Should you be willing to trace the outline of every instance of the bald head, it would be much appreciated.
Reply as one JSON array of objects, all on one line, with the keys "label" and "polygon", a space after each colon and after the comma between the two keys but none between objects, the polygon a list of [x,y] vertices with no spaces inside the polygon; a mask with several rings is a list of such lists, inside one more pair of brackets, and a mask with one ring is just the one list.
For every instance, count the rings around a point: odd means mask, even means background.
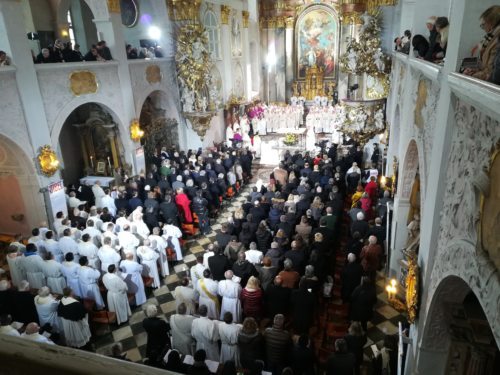
[{"label": "bald head", "polygon": [[228,270],[224,273],[225,279],[229,280],[233,278],[234,274],[233,271],[229,270]]}]

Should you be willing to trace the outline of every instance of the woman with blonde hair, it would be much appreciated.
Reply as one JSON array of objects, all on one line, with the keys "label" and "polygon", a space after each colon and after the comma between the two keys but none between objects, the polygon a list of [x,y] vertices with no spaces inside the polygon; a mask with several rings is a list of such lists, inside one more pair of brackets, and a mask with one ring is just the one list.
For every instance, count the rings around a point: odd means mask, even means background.
[{"label": "woman with blonde hair", "polygon": [[245,288],[241,292],[240,297],[241,305],[242,303],[243,315],[246,317],[251,317],[259,321],[262,315],[263,303],[263,293],[260,287],[260,282],[256,277],[252,276],[248,279],[248,281]]},{"label": "woman with blonde hair", "polygon": [[320,196],[316,196],[313,200],[312,204],[311,205],[311,212],[312,216],[315,221],[315,222],[319,222],[320,217],[321,218],[324,205],[321,200]]}]

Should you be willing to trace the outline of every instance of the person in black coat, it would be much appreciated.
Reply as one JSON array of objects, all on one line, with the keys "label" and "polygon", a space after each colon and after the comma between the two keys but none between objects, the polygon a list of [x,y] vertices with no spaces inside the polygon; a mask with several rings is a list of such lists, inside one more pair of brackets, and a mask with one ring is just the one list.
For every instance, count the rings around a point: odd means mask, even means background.
[{"label": "person in black coat", "polygon": [[314,315],[315,297],[311,289],[307,289],[308,284],[304,282],[299,284],[299,288],[297,290],[293,290],[291,294],[291,301],[294,332],[297,334],[306,334],[309,330],[312,324]]},{"label": "person in black coat", "polygon": [[264,346],[262,335],[258,332],[258,325],[255,319],[251,317],[248,317],[243,320],[242,328],[238,335],[238,344],[240,351],[240,362],[243,368],[248,369],[252,369],[256,360],[264,360],[263,346]]},{"label": "person in black coat", "polygon": [[[14,307],[12,302],[14,295],[14,291],[10,288],[10,284],[8,280],[1,280],[0,283],[0,315],[9,314],[12,312],[13,307]],[[12,251],[17,251],[15,250],[11,250],[9,247],[9,252]]]},{"label": "person in black coat", "polygon": [[143,327],[147,334],[147,339],[146,356],[149,360],[149,364],[155,367],[160,367],[164,353],[170,346],[170,337],[169,339],[170,326],[166,321],[156,316],[157,314],[157,307],[154,305],[148,305],[146,309],[146,317],[143,321]]},{"label": "person in black coat", "polygon": [[159,211],[164,223],[169,223],[176,226],[179,226],[179,215],[178,210],[176,204],[172,201],[172,197],[170,194],[166,194],[163,202],[159,206]]},{"label": "person in black coat", "polygon": [[355,374],[358,375],[360,374],[360,367],[363,361],[363,352],[364,346],[367,342],[367,338],[363,331],[359,322],[352,322],[349,328],[348,333],[344,338],[347,344],[347,348],[350,353],[354,354],[356,359],[356,363]]},{"label": "person in black coat", "polygon": [[293,351],[292,368],[294,375],[313,375],[316,373],[315,368],[315,357],[311,342],[310,341],[308,336],[304,334],[305,335],[300,336],[298,342]]},{"label": "person in black coat", "polygon": [[34,301],[34,295],[30,291],[30,286],[28,282],[23,280],[19,286],[18,291],[13,292],[12,297],[12,314],[13,320],[27,324],[34,322],[38,323],[39,321],[38,315]]},{"label": "person in black coat", "polygon": [[246,260],[245,252],[241,251],[238,254],[238,259],[233,265],[232,270],[235,276],[241,277],[240,285],[247,285],[248,280],[251,276],[258,277],[258,272],[253,264]]},{"label": "person in black coat", "polygon": [[355,370],[356,362],[355,355],[347,351],[347,345],[345,339],[339,339],[335,341],[335,351],[328,359],[326,366],[326,375],[352,375]]},{"label": "person in black coat", "polygon": [[193,357],[194,361],[193,365],[190,366],[187,372],[187,374],[192,375],[211,375],[211,373],[207,366],[205,362],[206,358],[206,354],[205,350],[201,349],[195,352]]},{"label": "person in black coat", "polygon": [[189,368],[189,366],[183,363],[181,359],[181,357],[178,351],[174,349],[168,354],[167,360],[164,366],[161,366],[166,370],[167,370],[182,374],[184,374],[188,372]]},{"label": "person in black coat", "polygon": [[382,219],[378,217],[376,218],[375,219],[375,225],[370,228],[368,232],[368,236],[373,235],[377,238],[377,243],[383,246],[384,242],[386,238],[386,229],[382,224]]},{"label": "person in black coat", "polygon": [[416,57],[421,58],[425,58],[429,49],[429,43],[424,36],[423,36],[419,34],[413,37],[412,42],[413,50],[416,55]]},{"label": "person in black coat", "polygon": [[220,247],[214,249],[215,255],[208,258],[208,265],[210,270],[212,274],[213,279],[217,281],[225,280],[224,273],[230,269],[230,263],[228,259],[224,254],[224,248]]},{"label": "person in black coat", "polygon": [[291,289],[282,286],[282,280],[280,276],[276,276],[273,283],[269,285],[265,291],[264,298],[267,316],[273,316],[273,317],[277,314],[281,314],[286,315],[288,312],[291,293]]},{"label": "person in black coat", "polygon": [[377,301],[377,295],[375,286],[367,276],[363,276],[361,284],[353,292],[351,296],[350,311],[350,321],[359,321],[366,332],[367,329],[367,323],[373,316],[373,308]]},{"label": "person in black coat", "polygon": [[221,232],[216,234],[216,240],[218,244],[219,248],[224,249],[231,240],[231,235],[229,232],[229,227],[227,223],[223,223],[221,226]]},{"label": "person in black coat", "polygon": [[344,267],[342,271],[341,280],[342,285],[341,290],[341,296],[344,303],[349,302],[352,294],[355,289],[360,285],[363,272],[363,269],[360,263],[356,261],[357,257],[353,253],[349,253],[347,258],[348,262]]},{"label": "person in black coat", "polygon": [[351,234],[352,236],[355,232],[359,232],[359,233],[363,239],[367,237],[369,229],[369,225],[365,220],[365,216],[362,212],[358,212],[360,213],[357,213],[357,220],[353,221],[350,228]]}]

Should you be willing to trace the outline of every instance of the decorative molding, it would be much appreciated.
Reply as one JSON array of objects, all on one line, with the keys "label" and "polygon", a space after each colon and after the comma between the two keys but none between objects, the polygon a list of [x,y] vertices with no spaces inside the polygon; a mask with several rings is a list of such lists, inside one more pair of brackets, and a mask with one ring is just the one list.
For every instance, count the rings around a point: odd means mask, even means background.
[{"label": "decorative molding", "polygon": [[442,68],[442,67],[436,64],[420,59],[409,57],[408,60],[410,67],[415,71],[421,73],[429,79],[433,81],[437,81]]},{"label": "decorative molding", "polygon": [[244,11],[243,9],[242,14],[242,24],[244,28],[248,28],[249,26],[249,19],[250,13],[248,11]]},{"label": "decorative molding", "polygon": [[86,94],[95,94],[98,90],[98,85],[97,81],[96,76],[93,72],[88,70],[82,71],[74,71],[70,74],[69,79],[69,83],[70,89],[74,96],[80,96]]},{"label": "decorative molding", "polygon": [[227,5],[221,5],[221,24],[226,25],[228,25],[231,12],[231,7]]},{"label": "decorative molding", "polygon": [[145,70],[146,81],[147,80],[150,84],[155,84],[160,83],[162,79],[162,75],[161,70],[159,66],[155,64],[151,65],[148,65]]},{"label": "decorative molding", "polygon": [[119,13],[121,12],[120,5],[120,0],[107,0],[108,9],[110,13]]},{"label": "decorative molding", "polygon": [[292,29],[294,28],[295,18],[293,17],[286,17],[285,22],[285,27],[288,29]]},{"label": "decorative molding", "polygon": [[286,17],[282,16],[279,16],[275,18],[276,28],[285,28],[285,25]]},{"label": "decorative molding", "polygon": [[197,22],[199,19],[199,12],[201,4],[201,0],[166,0],[169,17],[174,21],[188,21]]}]

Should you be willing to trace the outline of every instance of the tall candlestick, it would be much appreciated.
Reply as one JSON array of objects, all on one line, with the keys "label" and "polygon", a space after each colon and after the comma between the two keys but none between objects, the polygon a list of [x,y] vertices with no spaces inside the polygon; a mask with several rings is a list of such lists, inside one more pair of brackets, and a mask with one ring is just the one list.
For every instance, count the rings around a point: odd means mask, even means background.
[{"label": "tall candlestick", "polygon": [[93,157],[94,156],[90,156],[91,167],[94,168]]},{"label": "tall candlestick", "polygon": [[110,157],[108,156],[107,158],[109,167],[111,168],[111,166]]}]

